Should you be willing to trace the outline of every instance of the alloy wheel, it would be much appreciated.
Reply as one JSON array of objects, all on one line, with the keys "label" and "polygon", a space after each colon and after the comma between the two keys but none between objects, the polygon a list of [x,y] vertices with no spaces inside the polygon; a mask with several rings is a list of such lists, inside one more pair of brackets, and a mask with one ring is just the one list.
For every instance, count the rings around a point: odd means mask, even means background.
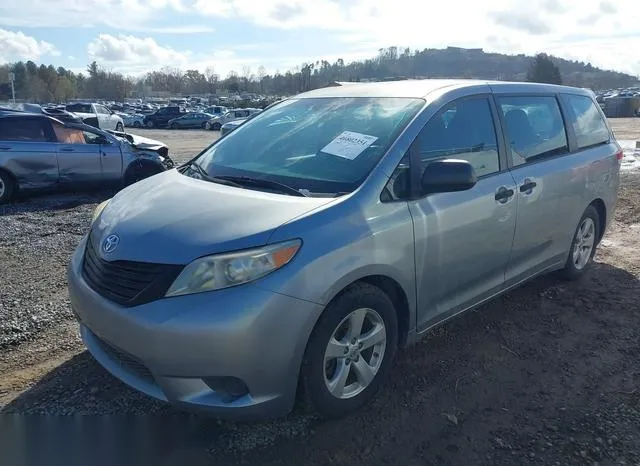
[{"label": "alloy wheel", "polygon": [[353,311],[342,320],[331,335],[324,354],[324,378],[327,389],[335,397],[341,399],[348,399],[356,396],[366,389],[374,379],[383,362],[387,339],[387,333],[384,321],[380,315],[372,309],[366,308],[361,308]]},{"label": "alloy wheel", "polygon": [[595,222],[589,217],[584,218],[577,231],[574,240],[572,255],[573,262],[576,269],[581,270],[586,266],[591,256],[595,243]]}]

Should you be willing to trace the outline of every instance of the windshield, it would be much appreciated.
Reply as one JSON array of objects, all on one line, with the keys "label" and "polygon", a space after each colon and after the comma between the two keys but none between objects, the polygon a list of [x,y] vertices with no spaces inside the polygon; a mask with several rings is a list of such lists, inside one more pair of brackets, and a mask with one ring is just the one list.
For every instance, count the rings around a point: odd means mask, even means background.
[{"label": "windshield", "polygon": [[204,151],[197,159],[197,163],[212,177],[227,176],[240,176],[271,180],[314,193],[329,193],[350,192],[357,188],[377,163],[402,130],[416,114],[425,102],[421,99],[409,98],[344,98],[312,98],[288,100],[252,118]]},{"label": "windshield", "polygon": [[66,106],[66,110],[70,112],[87,113],[93,113],[92,105],[88,104],[71,104]]}]

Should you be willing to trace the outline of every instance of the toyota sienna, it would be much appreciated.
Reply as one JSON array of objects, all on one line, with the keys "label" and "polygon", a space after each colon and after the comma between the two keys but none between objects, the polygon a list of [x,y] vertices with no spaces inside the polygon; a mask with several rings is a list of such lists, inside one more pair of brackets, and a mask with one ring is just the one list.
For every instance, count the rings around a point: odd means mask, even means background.
[{"label": "toyota sienna", "polygon": [[346,415],[370,403],[390,369],[398,349],[418,340],[428,329],[546,272],[553,272],[572,280],[584,275],[615,209],[622,153],[591,90],[543,84],[440,80],[410,80],[394,82],[362,83],[318,89],[281,101],[209,146],[188,163],[132,185],[97,207],[88,233],[79,244],[68,269],[70,299],[87,349],[108,371],[137,390],[180,407],[200,409],[219,417],[245,419],[286,414],[299,398],[325,418]]}]

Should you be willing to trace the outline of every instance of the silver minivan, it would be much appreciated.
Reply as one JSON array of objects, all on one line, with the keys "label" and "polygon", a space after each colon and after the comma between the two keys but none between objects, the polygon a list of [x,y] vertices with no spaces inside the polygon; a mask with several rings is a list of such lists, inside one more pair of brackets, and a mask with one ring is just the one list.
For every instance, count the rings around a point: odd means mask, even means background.
[{"label": "silver minivan", "polygon": [[441,80],[407,80],[323,88],[289,98],[266,110],[210,146],[186,164],[130,186],[96,208],[90,230],[76,250],[68,270],[69,294],[84,342],[97,361],[118,378],[142,392],[180,407],[201,409],[218,417],[245,419],[286,414],[300,398],[323,417],[342,417],[370,403],[392,366],[396,350],[418,340],[430,328],[541,274],[554,271],[571,280],[584,275],[615,208],[622,153],[591,91],[545,84]]}]

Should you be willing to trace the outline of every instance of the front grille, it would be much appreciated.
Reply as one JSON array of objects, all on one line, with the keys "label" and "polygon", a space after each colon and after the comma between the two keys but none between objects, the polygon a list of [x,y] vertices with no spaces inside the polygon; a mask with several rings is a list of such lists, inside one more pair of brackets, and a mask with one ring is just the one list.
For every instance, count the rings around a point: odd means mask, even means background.
[{"label": "front grille", "polygon": [[83,276],[91,288],[103,297],[126,307],[136,306],[162,298],[183,267],[179,265],[150,263],[129,261],[107,261],[101,258],[94,247],[91,236],[87,240],[83,263]]},{"label": "front grille", "polygon": [[127,371],[139,378],[151,383],[155,383],[153,376],[148,368],[134,357],[123,351],[111,345],[93,334],[95,340],[110,359]]}]

